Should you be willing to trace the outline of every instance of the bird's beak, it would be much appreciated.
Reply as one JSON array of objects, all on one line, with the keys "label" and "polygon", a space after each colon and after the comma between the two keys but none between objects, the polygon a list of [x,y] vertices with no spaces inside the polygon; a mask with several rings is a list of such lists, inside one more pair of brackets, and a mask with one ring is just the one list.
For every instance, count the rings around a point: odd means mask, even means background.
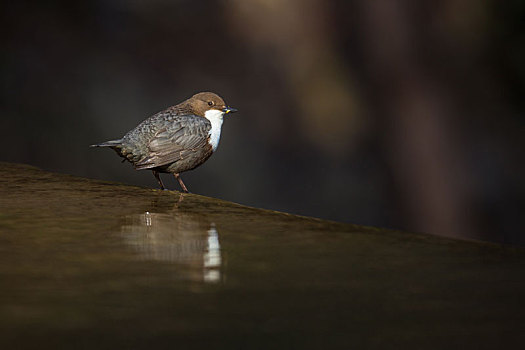
[{"label": "bird's beak", "polygon": [[238,111],[237,109],[230,107],[225,107],[222,111],[226,114],[230,113],[234,113]]}]

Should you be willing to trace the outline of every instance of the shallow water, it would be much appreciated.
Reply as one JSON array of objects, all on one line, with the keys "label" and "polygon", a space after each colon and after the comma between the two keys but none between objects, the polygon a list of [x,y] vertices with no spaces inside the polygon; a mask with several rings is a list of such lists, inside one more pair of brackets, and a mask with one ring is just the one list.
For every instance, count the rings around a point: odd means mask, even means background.
[{"label": "shallow water", "polygon": [[342,224],[256,209],[192,194],[181,195],[174,191],[161,191],[49,173],[29,166],[0,163],[0,345],[1,349],[22,348],[213,348],[217,349],[298,348],[498,348],[523,342],[525,325],[525,256],[524,249]]}]

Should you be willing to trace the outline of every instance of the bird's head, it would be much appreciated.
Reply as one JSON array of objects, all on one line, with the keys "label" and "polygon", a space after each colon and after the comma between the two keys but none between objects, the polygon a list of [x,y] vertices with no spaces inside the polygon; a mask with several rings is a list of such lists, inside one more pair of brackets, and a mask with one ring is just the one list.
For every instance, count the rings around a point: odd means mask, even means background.
[{"label": "bird's head", "polygon": [[237,111],[236,109],[227,106],[222,98],[216,94],[211,92],[202,92],[194,95],[184,103],[187,103],[192,112],[200,116],[205,117],[206,112],[215,112],[213,113],[224,115],[224,114],[233,113]]}]

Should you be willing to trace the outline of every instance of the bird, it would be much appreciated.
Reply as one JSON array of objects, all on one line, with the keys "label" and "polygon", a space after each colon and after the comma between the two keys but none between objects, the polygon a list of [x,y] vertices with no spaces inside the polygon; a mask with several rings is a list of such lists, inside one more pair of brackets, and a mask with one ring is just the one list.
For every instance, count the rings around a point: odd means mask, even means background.
[{"label": "bird", "polygon": [[118,155],[124,158],[122,162],[129,161],[136,170],[151,170],[162,190],[166,189],[160,177],[160,173],[171,173],[178,181],[183,191],[187,193],[189,192],[180,175],[183,172],[192,170],[204,163],[218,149],[224,115],[237,112],[236,108],[228,107],[220,96],[212,92],[201,92],[180,103],[155,114],[143,121],[136,127],[119,139],[91,145],[90,147],[108,147],[116,151]]}]

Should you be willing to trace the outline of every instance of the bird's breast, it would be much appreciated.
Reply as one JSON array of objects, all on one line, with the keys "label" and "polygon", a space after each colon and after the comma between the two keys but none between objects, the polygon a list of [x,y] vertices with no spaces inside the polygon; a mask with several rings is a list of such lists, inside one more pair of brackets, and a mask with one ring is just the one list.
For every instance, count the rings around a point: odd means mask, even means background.
[{"label": "bird's breast", "polygon": [[217,110],[209,110],[205,112],[205,117],[209,120],[211,124],[211,129],[209,130],[208,137],[209,135],[208,141],[212,148],[213,152],[215,152],[218,146],[220,139],[224,112]]}]

